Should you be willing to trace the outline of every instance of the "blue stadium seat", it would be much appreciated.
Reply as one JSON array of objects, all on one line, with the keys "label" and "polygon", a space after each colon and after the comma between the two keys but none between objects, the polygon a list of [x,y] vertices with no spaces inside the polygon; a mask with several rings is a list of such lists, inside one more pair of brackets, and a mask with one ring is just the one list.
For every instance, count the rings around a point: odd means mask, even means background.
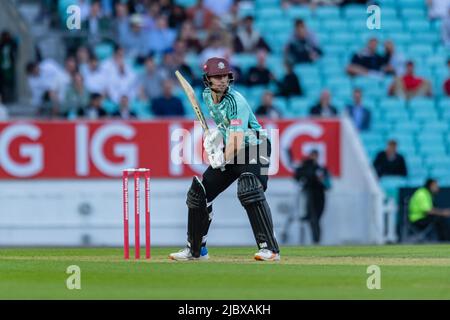
[{"label": "blue stadium seat", "polygon": [[447,154],[445,148],[443,144],[422,144],[418,146],[419,150],[419,151],[422,155],[426,157],[435,156],[440,156],[445,155]]},{"label": "blue stadium seat", "polygon": [[419,133],[417,137],[417,141],[421,146],[430,144],[441,145],[443,144],[443,138],[442,134],[438,134],[425,132],[421,132],[423,133]]},{"label": "blue stadium seat", "polygon": [[449,127],[448,122],[440,120],[436,120],[438,121],[432,121],[424,123],[423,128],[423,132],[426,132],[432,134],[441,134],[448,131]]},{"label": "blue stadium seat", "polygon": [[403,32],[404,28],[404,26],[403,21],[399,20],[398,18],[394,19],[385,19],[384,15],[384,11],[383,10],[382,17],[382,24],[381,22],[382,27],[385,32]]},{"label": "blue stadium seat", "polygon": [[388,197],[393,197],[391,198],[397,199],[398,195],[398,192],[399,188],[404,187],[407,185],[407,178],[403,177],[398,177],[391,176],[387,177],[382,177],[380,180],[380,184],[382,188],[385,192]]},{"label": "blue stadium seat", "polygon": [[401,122],[396,124],[395,129],[398,132],[402,132],[412,134],[421,130],[421,126],[419,123],[411,121],[404,121],[406,122]]},{"label": "blue stadium seat", "polygon": [[287,12],[288,16],[292,19],[295,19],[300,18],[306,20],[311,18],[311,11],[309,8],[302,6],[291,6]]},{"label": "blue stadium seat", "polygon": [[322,19],[337,19],[340,17],[340,13],[339,8],[332,6],[319,6],[312,12],[313,16],[315,16]]},{"label": "blue stadium seat", "polygon": [[408,20],[423,20],[427,19],[426,15],[426,11],[422,8],[414,7],[410,7],[406,6],[401,8],[400,13],[403,19]]},{"label": "blue stadium seat", "polygon": [[424,97],[417,97],[413,99],[408,103],[408,108],[413,111],[420,110],[435,110],[435,104],[433,99]]},{"label": "blue stadium seat", "polygon": [[388,111],[390,110],[397,109],[404,109],[406,104],[405,101],[406,100],[395,98],[385,98],[380,100],[380,107]]}]

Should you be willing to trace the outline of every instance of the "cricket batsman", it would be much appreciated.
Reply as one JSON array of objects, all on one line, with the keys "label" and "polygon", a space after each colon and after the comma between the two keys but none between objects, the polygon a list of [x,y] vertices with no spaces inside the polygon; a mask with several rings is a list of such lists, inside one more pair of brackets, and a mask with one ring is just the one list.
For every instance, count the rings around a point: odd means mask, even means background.
[{"label": "cricket batsman", "polygon": [[248,216],[259,251],[253,256],[258,261],[275,261],[280,260],[279,247],[273,231],[273,224],[270,209],[264,193],[267,188],[269,160],[271,151],[270,141],[255,116],[245,98],[230,86],[234,79],[229,63],[226,59],[214,57],[209,59],[203,67],[203,81],[206,87],[203,92],[203,99],[207,106],[210,114],[217,125],[217,129],[211,129],[205,136],[203,144],[209,160],[210,164],[200,180],[196,175],[187,194],[188,217],[187,246],[178,252],[170,254],[169,258],[175,260],[205,260],[209,258],[206,242],[208,230],[212,219],[212,203],[215,198],[226,189],[237,179],[238,183],[237,195]]}]

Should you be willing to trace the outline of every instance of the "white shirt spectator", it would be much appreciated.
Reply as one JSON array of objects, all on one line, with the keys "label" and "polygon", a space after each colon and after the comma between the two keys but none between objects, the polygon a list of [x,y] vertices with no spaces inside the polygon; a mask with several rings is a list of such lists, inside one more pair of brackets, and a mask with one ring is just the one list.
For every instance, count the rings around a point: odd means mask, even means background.
[{"label": "white shirt spectator", "polygon": [[58,97],[59,101],[63,101],[65,96],[66,91],[71,82],[71,77],[57,62],[52,59],[45,59],[40,63],[39,68],[40,66],[41,75],[46,83],[48,83],[48,88],[56,93]]},{"label": "white shirt spectator", "polygon": [[428,4],[428,12],[429,18],[434,19],[440,19],[445,17],[446,16],[450,6],[450,0],[427,0]]},{"label": "white shirt spectator", "polygon": [[130,101],[134,99],[136,95],[136,88],[138,87],[137,78],[131,67],[126,64],[125,63],[122,71],[119,65],[117,65],[113,59],[105,61],[102,67],[102,71],[106,81],[106,91],[108,96],[114,103],[119,104],[121,96],[127,96]]},{"label": "white shirt spectator", "polygon": [[233,0],[204,0],[204,6],[207,8],[217,16],[219,17],[223,16],[229,12],[233,4]]}]

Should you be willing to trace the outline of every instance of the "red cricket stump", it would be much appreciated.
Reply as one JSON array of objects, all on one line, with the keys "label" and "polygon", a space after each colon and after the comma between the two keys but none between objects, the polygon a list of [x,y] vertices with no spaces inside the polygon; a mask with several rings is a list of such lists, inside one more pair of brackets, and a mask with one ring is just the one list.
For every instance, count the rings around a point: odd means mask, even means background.
[{"label": "red cricket stump", "polygon": [[140,177],[143,176],[145,181],[145,234],[146,258],[150,260],[151,254],[150,229],[150,169],[140,168],[138,169],[127,169],[123,170],[123,208],[124,230],[124,258],[129,260],[129,199],[128,178],[130,173],[133,173],[134,183],[134,216],[135,222],[134,226],[135,238],[135,259],[140,259]]},{"label": "red cricket stump", "polygon": [[151,248],[150,229],[150,171],[146,171],[145,174],[145,219],[146,227],[145,231],[146,243],[146,259],[150,259],[151,255],[150,248]]},{"label": "red cricket stump", "polygon": [[124,170],[123,173],[123,208],[124,230],[124,259],[129,259],[129,216],[128,195],[128,172]]},{"label": "red cricket stump", "polygon": [[135,259],[139,259],[140,257],[140,211],[140,207],[139,203],[140,199],[139,195],[140,189],[140,183],[139,172],[135,170],[134,175],[134,180],[135,192],[134,196],[135,202]]}]

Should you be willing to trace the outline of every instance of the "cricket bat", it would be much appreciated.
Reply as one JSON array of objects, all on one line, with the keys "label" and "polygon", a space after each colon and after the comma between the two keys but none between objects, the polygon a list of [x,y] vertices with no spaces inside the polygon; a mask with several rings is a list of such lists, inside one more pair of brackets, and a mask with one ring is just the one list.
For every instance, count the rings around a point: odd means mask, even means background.
[{"label": "cricket bat", "polygon": [[[209,134],[209,128],[206,121],[195,94],[195,92],[192,87],[182,75],[178,70],[174,72],[176,76],[187,96],[194,111],[203,129],[206,134]],[[221,168],[221,172],[225,170],[225,168]]]},{"label": "cricket bat", "polygon": [[202,111],[198,102],[196,98],[195,93],[192,87],[182,75],[178,70],[175,73],[176,76],[187,96],[194,111],[196,115],[198,120],[199,120],[204,131],[208,134],[209,129],[206,121]]}]

